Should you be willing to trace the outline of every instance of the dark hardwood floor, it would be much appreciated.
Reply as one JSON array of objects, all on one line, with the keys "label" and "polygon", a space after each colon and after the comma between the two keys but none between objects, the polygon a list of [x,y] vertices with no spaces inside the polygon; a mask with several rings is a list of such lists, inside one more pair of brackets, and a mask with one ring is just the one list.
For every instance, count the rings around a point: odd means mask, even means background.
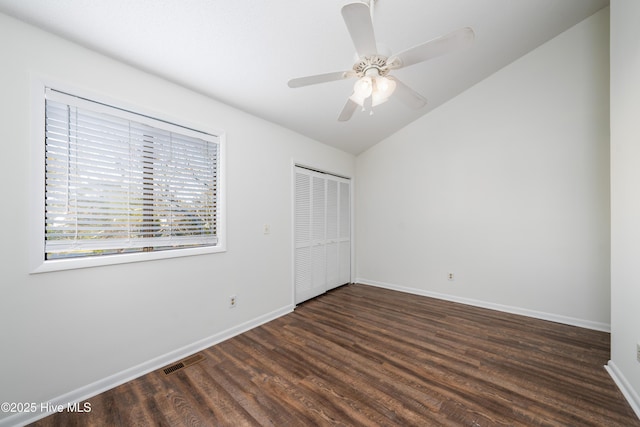
[{"label": "dark hardwood floor", "polygon": [[39,426],[232,426],[253,425],[276,426],[340,425],[349,426],[640,426],[640,422],[603,367],[609,359],[610,334],[362,285],[347,285],[300,305],[294,312],[201,352],[205,360],[167,376],[161,369],[90,399],[91,413],[58,413],[33,424]]}]

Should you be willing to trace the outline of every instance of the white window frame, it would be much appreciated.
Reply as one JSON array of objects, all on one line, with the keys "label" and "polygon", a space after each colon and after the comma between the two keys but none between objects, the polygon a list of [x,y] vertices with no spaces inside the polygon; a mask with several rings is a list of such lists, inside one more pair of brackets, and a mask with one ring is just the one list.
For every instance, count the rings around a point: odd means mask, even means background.
[{"label": "white window frame", "polygon": [[[31,151],[30,166],[30,200],[29,269],[30,273],[38,273],[119,264],[216,253],[226,252],[226,201],[225,132],[206,126],[188,124],[185,120],[165,116],[100,95],[39,76],[31,76],[30,107],[31,111],[30,134]],[[218,164],[217,245],[201,247],[181,248],[157,251],[45,260],[45,95],[47,87],[53,89],[141,115],[163,122],[213,135],[218,138],[219,150]]]}]

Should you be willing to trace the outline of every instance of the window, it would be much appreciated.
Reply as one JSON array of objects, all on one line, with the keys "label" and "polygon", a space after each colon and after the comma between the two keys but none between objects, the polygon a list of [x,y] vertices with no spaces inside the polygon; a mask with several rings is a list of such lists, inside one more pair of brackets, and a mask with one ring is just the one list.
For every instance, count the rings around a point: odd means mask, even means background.
[{"label": "window", "polygon": [[221,139],[218,135],[198,131],[46,87],[44,109],[44,214],[42,218],[43,244],[38,270],[62,269],[224,251],[224,228],[221,201]]}]

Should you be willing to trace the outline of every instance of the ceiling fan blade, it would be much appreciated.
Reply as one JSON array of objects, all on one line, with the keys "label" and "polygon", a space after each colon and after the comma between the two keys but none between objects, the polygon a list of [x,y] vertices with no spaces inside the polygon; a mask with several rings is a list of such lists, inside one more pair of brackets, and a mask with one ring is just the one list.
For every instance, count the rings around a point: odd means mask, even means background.
[{"label": "ceiling fan blade", "polygon": [[354,3],[345,5],[342,9],[342,15],[355,47],[357,53],[360,58],[377,54],[376,42],[371,17],[369,6],[363,3]]},{"label": "ceiling fan blade", "polygon": [[352,71],[346,71],[342,72],[335,72],[316,75],[292,79],[288,81],[288,86],[291,88],[296,88],[311,85],[328,82],[345,79],[353,76],[356,74]]},{"label": "ceiling fan blade", "polygon": [[390,69],[396,69],[412,65],[447,53],[470,45],[476,36],[471,28],[465,27],[408,49],[390,57],[387,63]]},{"label": "ceiling fan blade", "polygon": [[346,103],[341,113],[338,118],[338,121],[348,121],[352,116],[358,106],[358,104],[349,98],[348,98]]},{"label": "ceiling fan blade", "polygon": [[426,105],[427,101],[426,99],[409,87],[396,78],[392,76],[387,76],[387,78],[394,80],[396,83],[396,87],[393,96],[397,97],[397,99],[409,107],[415,109],[421,108]]}]

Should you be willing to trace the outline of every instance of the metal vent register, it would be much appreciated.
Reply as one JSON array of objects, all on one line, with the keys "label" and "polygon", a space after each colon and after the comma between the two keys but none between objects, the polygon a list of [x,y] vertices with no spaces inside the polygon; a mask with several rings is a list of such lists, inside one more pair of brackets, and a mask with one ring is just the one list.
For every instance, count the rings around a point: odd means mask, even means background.
[{"label": "metal vent register", "polygon": [[204,355],[198,353],[182,360],[172,365],[166,367],[161,370],[166,374],[164,375],[169,375],[190,366],[200,362],[205,359]]}]

